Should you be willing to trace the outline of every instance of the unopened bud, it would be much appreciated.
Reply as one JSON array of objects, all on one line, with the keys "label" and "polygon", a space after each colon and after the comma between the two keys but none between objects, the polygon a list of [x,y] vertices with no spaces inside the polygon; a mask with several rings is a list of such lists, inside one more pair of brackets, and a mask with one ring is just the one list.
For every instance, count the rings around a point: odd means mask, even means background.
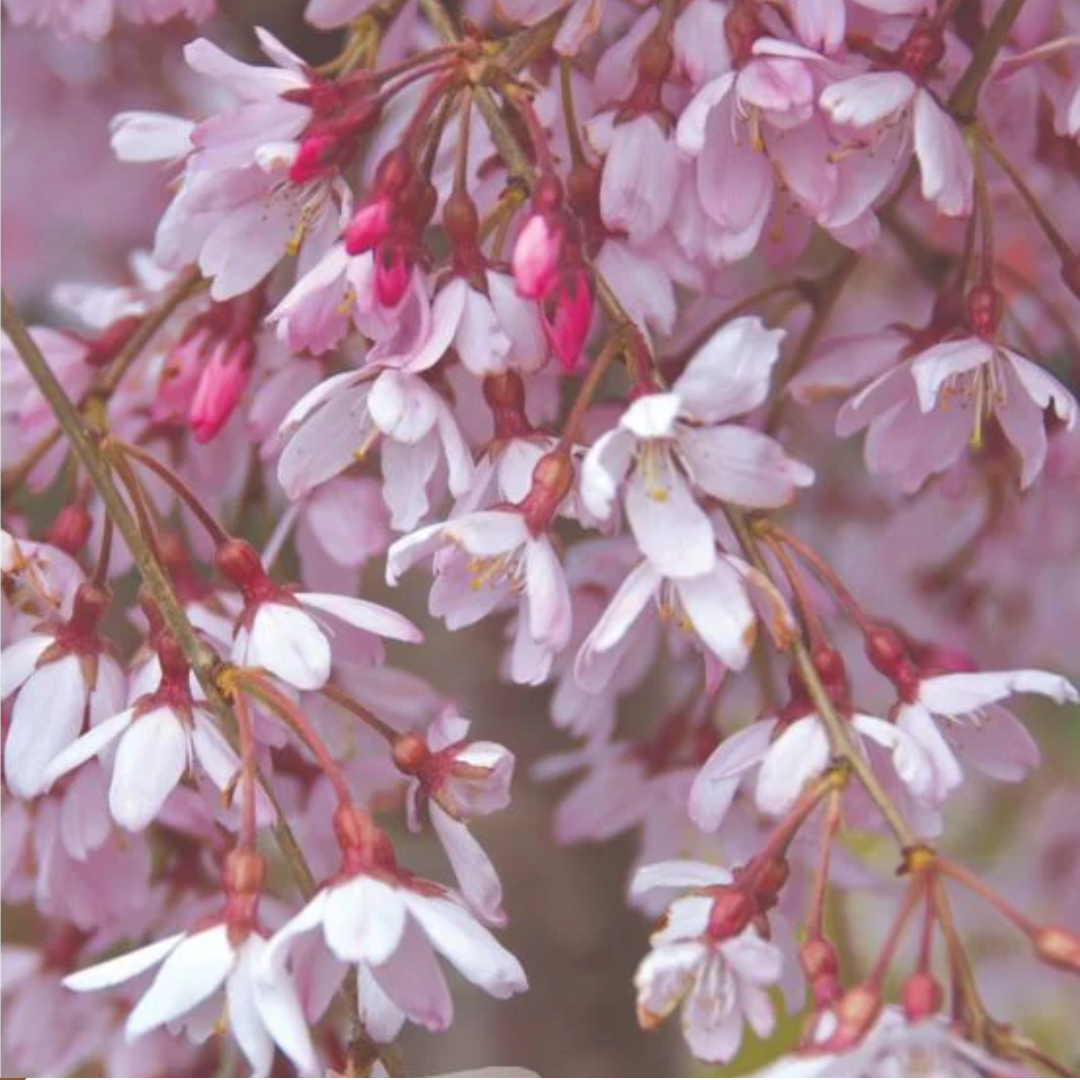
[{"label": "unopened bud", "polygon": [[1068,930],[1060,927],[1045,927],[1033,935],[1032,939],[1036,954],[1040,960],[1054,967],[1080,975],[1080,937]]},{"label": "unopened bud", "polygon": [[412,276],[412,266],[402,246],[396,243],[385,243],[380,246],[375,262],[375,277],[376,293],[380,304],[387,308],[395,308],[404,296]]},{"label": "unopened bud", "polygon": [[812,654],[812,662],[817,673],[828,688],[846,679],[846,667],[841,653],[831,646],[824,645],[815,648]]},{"label": "unopened bud", "polygon": [[254,345],[248,338],[230,345],[224,342],[216,348],[200,377],[189,410],[188,419],[195,441],[201,444],[208,442],[219,433],[232,416],[249,381],[254,359]]},{"label": "unopened bud", "polygon": [[389,198],[381,197],[361,206],[354,215],[344,234],[346,251],[352,256],[371,250],[380,244],[389,233],[394,209]]},{"label": "unopened bud", "polygon": [[593,299],[589,277],[583,267],[562,275],[559,284],[545,300],[542,310],[543,325],[549,342],[561,366],[568,372],[576,369],[590,329],[593,313]]},{"label": "unopened bud", "polygon": [[532,214],[519,234],[512,255],[512,269],[518,293],[528,299],[540,299],[549,292],[557,280],[562,244],[562,233],[542,214]]},{"label": "unopened bud", "polygon": [[315,132],[303,138],[289,169],[289,178],[293,183],[301,184],[319,177],[336,163],[341,153],[342,146],[339,138],[331,132]]}]

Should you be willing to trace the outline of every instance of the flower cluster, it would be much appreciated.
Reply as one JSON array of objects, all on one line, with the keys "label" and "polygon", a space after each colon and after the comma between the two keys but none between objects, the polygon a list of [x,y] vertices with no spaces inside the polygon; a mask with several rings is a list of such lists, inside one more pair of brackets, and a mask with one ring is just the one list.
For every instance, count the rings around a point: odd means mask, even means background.
[{"label": "flower cluster", "polygon": [[[54,32],[120,74],[100,97],[115,154],[160,210],[126,263],[41,290],[37,264],[15,286],[43,316],[29,328],[5,292],[3,310],[3,901],[35,912],[35,939],[6,947],[4,1065],[24,1071],[223,1075],[241,1058],[253,1075],[379,1075],[396,1069],[407,1024],[439,1033],[455,1019],[447,966],[495,1000],[526,991],[526,971],[498,937],[512,915],[480,818],[512,812],[515,722],[485,723],[436,685],[443,632],[497,621],[503,645],[453,654],[478,677],[549,690],[550,719],[579,745],[536,762],[533,781],[577,776],[554,812],[555,839],[566,844],[638,835],[629,903],[658,922],[634,980],[640,1026],[651,1030],[679,1008],[689,1053],[714,1065],[775,1032],[778,1010],[810,1013],[796,1046],[759,1075],[1019,1075],[1032,1065],[1065,1076],[1052,1035],[1022,1035],[1024,1008],[980,948],[1001,918],[1043,966],[1080,975],[1078,875],[1018,894],[963,861],[964,813],[1014,810],[986,780],[1015,784],[1043,766],[1039,744],[1010,706],[1018,694],[1076,706],[1080,455],[1080,233],[1067,209],[1080,198],[1080,17],[1068,0],[513,0],[470,4],[459,26],[440,0],[309,0],[307,22],[337,35],[338,52],[319,65],[257,25],[252,49],[191,35],[213,0],[4,0],[16,42]],[[1080,842],[1073,824],[1044,820],[1018,847],[1058,868]],[[433,880],[406,835],[431,828],[447,880]],[[152,86],[128,54],[140,40],[169,68]],[[841,936],[832,909],[857,894],[861,925]],[[27,128],[43,125],[45,91],[37,74]],[[429,620],[413,608],[404,581],[423,586]],[[11,146],[41,149],[16,123]],[[861,463],[844,440],[865,432]]]}]

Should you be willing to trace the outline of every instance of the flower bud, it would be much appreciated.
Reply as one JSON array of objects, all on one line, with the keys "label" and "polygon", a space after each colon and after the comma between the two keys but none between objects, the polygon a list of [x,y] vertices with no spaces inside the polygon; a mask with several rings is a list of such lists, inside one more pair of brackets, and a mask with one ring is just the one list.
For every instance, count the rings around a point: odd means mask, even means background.
[{"label": "flower bud", "polygon": [[535,535],[545,532],[563,500],[572,488],[574,480],[574,469],[569,453],[558,449],[545,454],[537,463],[533,470],[531,489],[519,505],[530,531]]},{"label": "flower bud", "polygon": [[402,245],[397,243],[385,243],[380,246],[375,262],[375,277],[376,293],[380,304],[387,308],[395,308],[404,296],[412,276],[412,265]]},{"label": "flower bud", "polygon": [[544,328],[549,342],[561,366],[567,371],[572,371],[576,368],[591,325],[593,312],[593,299],[588,275],[582,267],[563,275],[553,294],[548,296],[541,312]]},{"label": "flower bud", "polygon": [[200,377],[190,406],[188,418],[194,439],[199,443],[206,443],[216,436],[232,416],[247,386],[253,366],[254,346],[250,339],[244,339],[232,345],[222,342],[214,351]]},{"label": "flower bud", "polygon": [[344,233],[346,252],[352,256],[371,250],[380,244],[389,233],[393,215],[393,206],[389,197],[381,196],[359,207]]},{"label": "flower bud", "polygon": [[302,139],[297,153],[289,169],[289,178],[293,183],[300,184],[319,177],[336,163],[341,151],[341,142],[337,136],[330,132],[313,132]]},{"label": "flower bud", "polygon": [[1057,927],[1044,927],[1033,935],[1032,939],[1038,958],[1049,965],[1076,974],[1080,974],[1080,937],[1065,928]]},{"label": "flower bud", "polygon": [[512,254],[512,269],[518,291],[526,299],[539,299],[547,295],[557,280],[563,238],[561,229],[554,226],[545,216],[533,213],[519,234]]}]

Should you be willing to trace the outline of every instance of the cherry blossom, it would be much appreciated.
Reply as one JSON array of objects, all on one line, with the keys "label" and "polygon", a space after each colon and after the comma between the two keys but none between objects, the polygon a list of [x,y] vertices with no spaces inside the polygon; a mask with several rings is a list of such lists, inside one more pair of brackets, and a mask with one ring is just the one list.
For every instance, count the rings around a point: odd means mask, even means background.
[{"label": "cherry blossom", "polygon": [[[729,1066],[752,1037],[760,1075],[1067,1075],[1080,959],[1074,814],[1077,688],[1080,235],[1075,217],[1080,101],[1080,9],[1061,0],[687,0],[650,4],[587,0],[308,0],[270,33],[243,4],[212,20],[213,0],[6,0],[4,91],[3,518],[0,539],[2,902],[17,918],[3,942],[4,1066],[35,1075],[461,1075],[471,1031],[497,1030],[521,1065],[476,1074],[673,1072]],[[501,930],[542,964],[567,1017],[601,1009],[605,1022],[552,1041],[551,995],[501,1008],[529,985]],[[450,982],[439,957],[480,990],[481,1018],[417,1051],[406,1021],[438,1034],[455,1024]],[[682,1040],[628,1038],[627,975],[636,964],[637,1022],[648,1032],[680,1010]]]}]

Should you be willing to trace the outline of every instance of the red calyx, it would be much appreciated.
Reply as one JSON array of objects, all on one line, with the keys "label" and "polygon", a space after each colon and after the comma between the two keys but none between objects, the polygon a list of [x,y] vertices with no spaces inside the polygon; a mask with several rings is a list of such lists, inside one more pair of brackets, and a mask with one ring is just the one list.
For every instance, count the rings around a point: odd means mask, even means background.
[{"label": "red calyx", "polygon": [[974,334],[980,337],[989,339],[996,335],[1001,318],[1003,305],[1001,295],[992,285],[980,284],[969,290],[966,303],[968,324]]},{"label": "red calyx", "polygon": [[280,591],[267,574],[257,551],[246,540],[231,538],[217,548],[214,560],[216,569],[240,590],[248,605],[277,595]]},{"label": "red calyx", "polygon": [[706,930],[706,934],[716,940],[726,940],[741,934],[757,914],[756,905],[747,893],[739,888],[724,888],[716,893],[710,913]]},{"label": "red calyx", "polygon": [[941,28],[925,20],[916,24],[899,50],[898,63],[901,70],[915,80],[921,80],[942,59],[945,49]]},{"label": "red calyx", "polygon": [[112,601],[112,592],[106,587],[88,580],[79,586],[74,598],[72,616],[57,632],[54,647],[65,653],[93,656],[101,652],[102,647],[98,632],[100,624]]},{"label": "red calyx", "polygon": [[396,871],[396,861],[392,843],[382,830],[375,825],[368,813],[351,803],[340,803],[333,815],[333,824],[337,840],[342,853],[344,872],[353,874],[375,870],[392,873]]},{"label": "red calyx", "polygon": [[754,42],[765,33],[757,12],[756,0],[739,0],[730,8],[725,20],[724,29],[725,36],[732,59],[737,68],[752,59]]},{"label": "red calyx", "polygon": [[520,375],[512,370],[503,373],[486,376],[483,381],[484,398],[492,413],[496,441],[528,436],[534,430],[525,413],[525,387]]}]

